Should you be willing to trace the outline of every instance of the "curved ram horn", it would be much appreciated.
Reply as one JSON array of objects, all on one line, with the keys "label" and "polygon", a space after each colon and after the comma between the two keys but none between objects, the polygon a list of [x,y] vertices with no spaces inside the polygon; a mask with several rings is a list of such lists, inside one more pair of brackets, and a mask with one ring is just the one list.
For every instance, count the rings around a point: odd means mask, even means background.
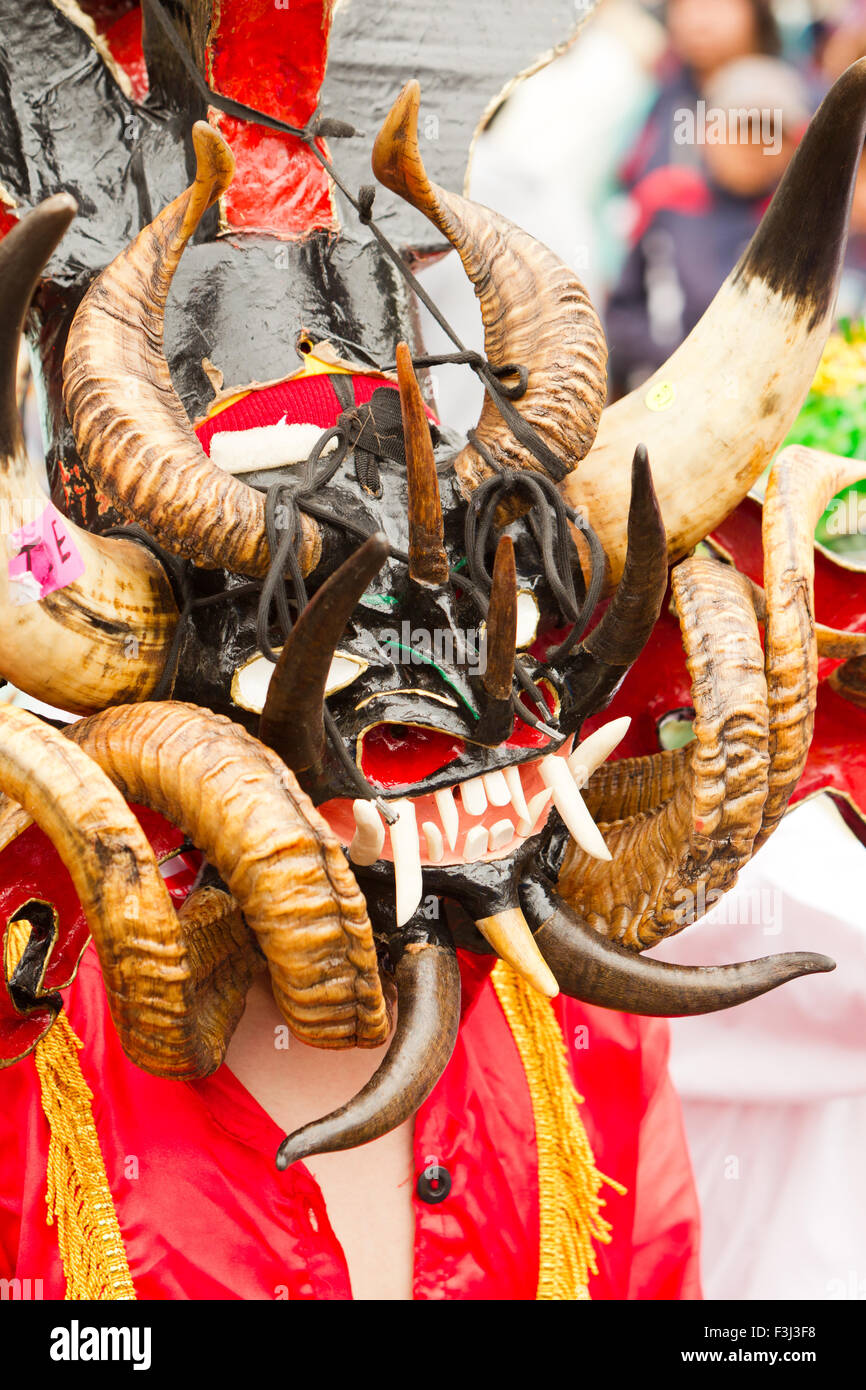
[{"label": "curved ram horn", "polygon": [[[371,928],[364,900],[335,835],[276,755],[226,717],[178,701],[117,707],[65,729],[66,738],[83,748],[130,803],[148,805],[180,828],[200,848],[228,886],[267,961],[275,999],[292,1033],[305,1043],[330,1048],[379,1046],[388,1035],[389,1026]],[[148,922],[139,922],[133,934],[121,914],[113,914],[97,943],[119,1034],[147,1052],[150,1043],[141,1030],[141,1011],[152,1000],[154,979],[163,977],[160,966],[143,968],[155,939],[164,958],[169,937],[153,938]]]},{"label": "curved ram horn", "polygon": [[768,483],[762,521],[766,605],[765,638],[767,683],[769,692],[769,739],[770,767],[767,798],[755,849],[763,844],[779,823],[805,766],[814,727],[818,680],[818,645],[814,617],[814,531],[823,510],[833,496],[866,475],[866,461],[849,460],[801,446],[789,446],[775,460]]},{"label": "curved ram horn", "polygon": [[[706,894],[729,888],[750,856],[760,827],[767,793],[769,717],[764,662],[749,583],[730,566],[715,560],[693,557],[673,570],[673,589],[693,690],[695,740],[663,766],[676,774],[671,794],[654,810],[599,826],[613,858],[608,862],[593,859],[573,842],[568,846],[556,890],[594,929],[638,951],[681,929],[706,911]],[[650,775],[642,781],[650,789],[655,783]]]},{"label": "curved ram horn", "polygon": [[[235,164],[227,144],[206,122],[197,122],[192,130],[198,170],[193,185],[167,206],[92,283],[71,324],[64,362],[64,398],[78,447],[94,479],[123,514],[140,525],[166,548],[207,568],[221,567],[234,572],[263,578],[270,565],[263,495],[213,464],[204,452],[173,386],[163,348],[165,304],[181,255],[204,214],[230,183]],[[302,513],[298,559],[305,574],[314,568],[322,550],[318,524]]]},{"label": "curved ram horn", "polygon": [[[763,844],[781,820],[805,766],[813,730],[817,699],[819,635],[814,619],[814,529],[829,499],[866,473],[866,463],[791,445],[778,456],[770,472],[763,514],[765,592],[717,561],[687,561],[674,572],[674,588],[694,685],[698,745],[606,765],[595,772],[586,791],[586,803],[614,851],[614,866],[600,866],[570,847],[559,879],[559,890],[598,928],[638,950],[692,922],[700,899],[731,886],[741,865]],[[665,862],[652,845],[678,845],[679,866]],[[749,603],[766,625],[763,657]],[[704,631],[716,633],[714,651],[702,656],[701,647]],[[844,680],[844,665],[830,680]],[[856,672],[859,657],[847,663]],[[721,749],[725,771],[719,777]]]},{"label": "curved ram horn", "polygon": [[605,762],[593,772],[583,791],[584,801],[597,823],[607,825],[613,822],[629,819],[645,812],[653,811],[670,800],[677,788],[689,774],[690,749],[687,745],[673,750],[664,750],[654,754]]},{"label": "curved ram horn", "polygon": [[651,456],[672,562],[689,553],[739,503],[782,444],[810,387],[833,321],[835,299],[844,256],[849,210],[866,132],[866,58],[853,65],[834,86],[811,123],[750,246],[691,335],[649,382],[604,412],[595,443],[579,470],[562,485],[568,503],[583,507],[609,558],[611,588],[617,583],[625,561],[625,541],[621,520],[628,504],[628,460],[637,440],[645,441]]},{"label": "curved ram horn", "polygon": [[7,706],[0,711],[0,787],[20,805],[27,824],[31,816],[54,844],[74,883],[102,964],[110,1010],[125,1051],[134,1062],[154,1074],[169,1077],[208,1076],[221,1064],[229,1039],[243,1011],[246,993],[258,964],[256,952],[236,904],[226,894],[210,888],[191,895],[178,919],[152,850],[135,817],[110,779],[83,750],[27,711]]},{"label": "curved ram horn", "polygon": [[298,774],[318,769],[325,754],[326,740],[324,724],[325,692],[334,651],[365,591],[388,557],[389,543],[383,533],[375,533],[324,582],[298,618],[282,649],[270,682],[259,726],[259,736],[263,743],[277,752],[288,767]]},{"label": "curved ram horn", "polygon": [[655,491],[646,448],[639,444],[633,457],[627,529],[627,558],[616,593],[597,626],[560,668],[570,698],[563,710],[560,726],[566,731],[578,728],[585,718],[605,705],[643,649],[659,616],[667,585],[666,536]]},{"label": "curved ram horn", "polygon": [[454,946],[443,934],[408,942],[395,968],[395,979],[398,1001],[397,1025],[385,1058],[366,1086],[348,1104],[292,1133],[280,1144],[275,1165],[282,1170],[313,1154],[338,1151],[365,1144],[393,1130],[414,1114],[436,1085],[450,1059],[457,1036],[460,1011],[460,975]]},{"label": "curved ram horn", "polygon": [[411,578],[424,585],[437,586],[447,584],[449,576],[449,564],[444,545],[444,527],[440,492],[431,436],[423,401],[408,346],[399,342],[396,352],[396,360],[406,453],[409,512],[409,569]]},{"label": "curved ram horn", "polygon": [[829,682],[832,688],[843,698],[861,708],[866,708],[866,657],[860,656],[850,658],[830,675]]},{"label": "curved ram horn", "polygon": [[[480,301],[484,326],[486,355],[494,369],[513,365],[528,368],[528,388],[517,404],[518,414],[535,429],[564,471],[576,467],[594,440],[606,394],[606,345],[598,318],[580,281],[551,251],[500,215],[431,183],[422,164],[417,133],[420,93],[417,81],[403,87],[374,144],[373,169],[379,181],[422,212],[455,247]],[[486,397],[476,432],[479,443],[500,467],[544,471],[543,465],[517,440],[494,402]],[[479,449],[469,442],[454,463],[466,489],[472,490],[492,471]]]},{"label": "curved ram horn", "polygon": [[80,562],[79,577],[39,597],[10,582],[8,560],[0,562],[0,674],[32,696],[75,713],[85,713],[120,700],[144,699],[162,675],[178,616],[169,581],[153,554],[132,540],[93,537],[53,511],[27,458],[16,399],[16,368],[21,332],[28,307],[44,266],[77,211],[73,198],[63,194],[45,200],[11,229],[0,245],[0,527],[5,539],[31,526],[35,539],[49,523],[66,551]]},{"label": "curved ram horn", "polygon": [[542,954],[549,963],[563,993],[587,1003],[636,1015],[673,1017],[697,1015],[733,1007],[757,997],[793,979],[835,969],[835,962],[825,956],[802,951],[719,967],[686,967],[639,957],[591,929],[542,879],[530,877],[521,883],[521,900]]}]

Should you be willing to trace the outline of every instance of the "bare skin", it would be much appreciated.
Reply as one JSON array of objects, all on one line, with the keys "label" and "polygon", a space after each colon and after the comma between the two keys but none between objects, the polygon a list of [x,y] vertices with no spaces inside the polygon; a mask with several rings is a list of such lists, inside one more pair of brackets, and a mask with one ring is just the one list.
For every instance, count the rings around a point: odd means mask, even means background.
[{"label": "bare skin", "polygon": [[[411,1300],[412,1292],[414,1221],[412,1207],[413,1178],[413,1125],[411,1119],[391,1133],[356,1150],[312,1157],[305,1162],[322,1190],[330,1221],[346,1255],[354,1297],[358,1300]],[[275,1038],[283,1036],[284,1023],[275,1004],[267,975],[259,975],[248,992],[246,1008],[229,1046],[226,1063],[234,1075],[285,1134],[347,1102],[367,1081],[383,1059],[385,1048],[332,1051],[314,1048],[291,1039],[288,1048],[275,1048]]]}]

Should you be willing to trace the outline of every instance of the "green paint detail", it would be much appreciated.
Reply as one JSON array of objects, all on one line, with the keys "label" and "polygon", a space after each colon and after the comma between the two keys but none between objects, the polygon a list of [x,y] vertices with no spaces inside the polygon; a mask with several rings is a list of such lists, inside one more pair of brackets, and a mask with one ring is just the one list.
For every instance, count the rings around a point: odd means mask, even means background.
[{"label": "green paint detail", "polygon": [[378,611],[388,611],[399,604],[399,599],[395,596],[383,594],[371,593],[363,594],[361,601],[362,605],[366,606]]},{"label": "green paint detail", "polygon": [[415,662],[432,667],[466,707],[476,721],[480,717],[479,713],[456,684],[451,680],[446,671],[435,662],[426,658],[416,649],[399,642],[387,641],[388,649],[401,651],[410,654]]}]

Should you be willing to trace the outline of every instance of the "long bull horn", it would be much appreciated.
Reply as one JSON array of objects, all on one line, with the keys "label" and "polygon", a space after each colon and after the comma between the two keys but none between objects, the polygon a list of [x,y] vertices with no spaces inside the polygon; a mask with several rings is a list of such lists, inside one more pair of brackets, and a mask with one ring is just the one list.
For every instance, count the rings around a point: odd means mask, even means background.
[{"label": "long bull horn", "polygon": [[[204,452],[173,386],[163,348],[164,311],[172,280],[185,247],[204,214],[230,183],[235,164],[227,144],[206,122],[197,122],[192,130],[198,170],[193,185],[167,206],[92,283],[71,325],[64,362],[64,399],[79,449],[96,481],[123,514],[141,525],[168,549],[206,568],[222,567],[234,572],[263,578],[270,564],[263,495],[213,464]],[[314,569],[322,550],[318,523],[302,514],[298,557],[304,574]]]},{"label": "long bull horn", "polygon": [[0,560],[0,674],[32,696],[81,714],[115,702],[146,698],[162,674],[178,616],[169,582],[160,564],[148,550],[133,541],[95,537],[75,526],[50,507],[26,453],[16,398],[16,365],[24,320],[41,272],[76,212],[75,200],[63,194],[45,200],[12,228],[0,245],[0,532],[20,543],[24,527],[31,528],[36,543],[49,525],[76,577],[40,594],[24,590],[21,576],[11,580],[8,556]]},{"label": "long bull horn", "polygon": [[[598,318],[580,281],[549,249],[498,214],[440,187],[427,178],[418,144],[419,84],[413,80],[402,89],[375,142],[372,161],[377,180],[422,212],[455,247],[479,298],[484,326],[486,357],[496,370],[515,365],[528,369],[527,389],[517,403],[517,431],[522,419],[534,428],[550,455],[547,466],[539,461],[507,424],[495,402],[486,397],[475,435],[498,467],[528,469],[562,477],[584,457],[594,440],[606,393],[607,348]],[[481,450],[469,442],[454,463],[466,490],[473,490],[492,470]]]},{"label": "long bull horn", "polygon": [[634,1014],[665,1017],[692,1016],[734,1007],[804,975],[832,971],[836,964],[826,956],[799,951],[721,967],[687,967],[641,958],[591,929],[543,878],[529,876],[521,885],[521,900],[541,951],[551,967],[563,993],[587,1003]]},{"label": "long bull horn", "polygon": [[426,930],[402,941],[394,975],[398,1001],[397,1026],[385,1057],[367,1085],[343,1107],[295,1131],[280,1144],[276,1162],[280,1170],[313,1154],[352,1148],[371,1141],[395,1129],[417,1111],[437,1083],[449,1060],[456,1040],[460,1011],[460,978],[455,949],[446,932],[437,932],[427,924]]},{"label": "long bull horn", "polygon": [[561,486],[569,504],[583,507],[609,558],[611,587],[617,583],[626,558],[622,519],[628,504],[628,462],[637,440],[648,445],[673,562],[690,552],[740,502],[782,444],[811,384],[830,330],[846,243],[849,211],[866,133],[866,59],[861,59],[837,81],[813,119],[749,247],[690,336],[646,384],[604,412],[595,443],[579,469]]},{"label": "long bull horn", "polygon": [[[37,732],[70,757],[84,756],[67,746],[66,738],[83,749],[128,802],[150,806],[184,831],[221,875],[268,963],[275,999],[292,1033],[305,1043],[330,1048],[379,1046],[388,1036],[388,1019],[366,904],[335,835],[276,755],[228,719],[194,706],[171,702],[118,707],[68,727],[65,738],[21,710],[0,711],[0,730],[31,729],[30,751],[20,767],[39,766]],[[133,892],[131,910],[118,910],[113,898],[93,929],[114,1019],[127,1054],[146,1069],[165,1075],[166,1031],[145,1021],[166,1013],[178,1030],[177,1050],[184,1039],[183,1009],[200,1014],[205,1005],[181,991],[175,977],[185,977],[178,928],[161,908],[153,913]],[[196,1074],[227,1044],[230,1034],[200,1025],[210,1050],[202,1061],[199,1036],[187,1040],[193,1051],[169,1057],[173,1074]],[[8,790],[53,839],[54,825],[45,780],[38,794],[23,796],[21,779]],[[77,886],[86,910],[99,896],[98,879],[89,871]],[[138,862],[122,851],[126,866]],[[72,872],[78,860],[66,858]]]}]

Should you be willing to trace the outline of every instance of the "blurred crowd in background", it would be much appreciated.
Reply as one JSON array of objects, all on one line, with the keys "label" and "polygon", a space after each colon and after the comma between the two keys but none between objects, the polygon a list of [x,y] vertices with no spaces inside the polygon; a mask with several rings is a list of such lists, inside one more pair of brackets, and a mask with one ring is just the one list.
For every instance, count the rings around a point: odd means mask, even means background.
[{"label": "blurred crowd in background", "polygon": [[[513,90],[476,143],[468,183],[473,198],[497,209],[548,244],[580,274],[604,320],[610,352],[610,400],[638,386],[666,360],[696,323],[747,245],[822,95],[851,62],[866,54],[866,0],[603,0],[573,47]],[[853,206],[846,268],[838,303],[839,325],[792,439],[850,456],[866,455],[866,159]],[[428,287],[480,347],[478,312],[452,256],[425,271]],[[466,428],[477,418],[480,387],[467,373],[442,372],[436,386],[441,417]],[[818,539],[866,564],[866,536],[838,534],[838,525]],[[446,346],[435,323],[425,321],[425,340],[432,351]]]}]

